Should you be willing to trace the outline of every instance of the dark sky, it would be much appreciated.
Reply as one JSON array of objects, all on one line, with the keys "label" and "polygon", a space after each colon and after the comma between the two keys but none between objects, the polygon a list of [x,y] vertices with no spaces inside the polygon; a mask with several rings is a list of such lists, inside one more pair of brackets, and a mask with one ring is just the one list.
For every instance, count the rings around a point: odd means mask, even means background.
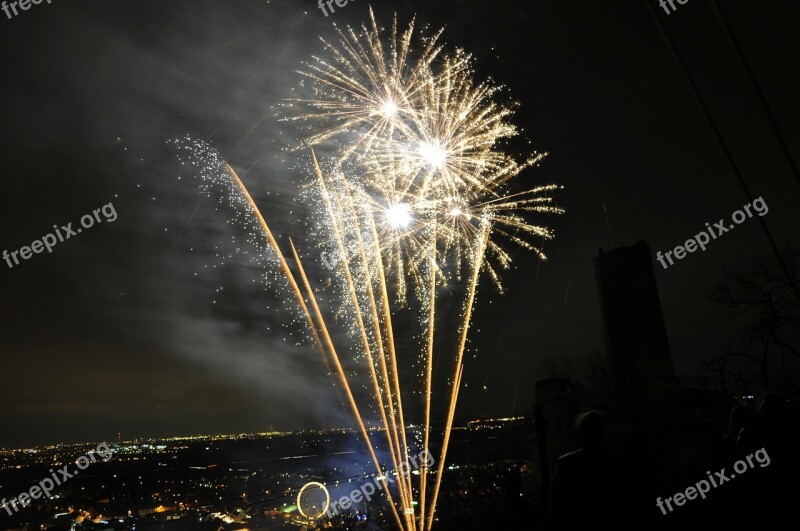
[{"label": "dark sky", "polygon": [[[301,179],[274,109],[299,81],[293,70],[321,47],[317,36],[333,36],[333,24],[359,24],[367,18],[367,1],[352,2],[326,19],[311,0],[255,1],[54,0],[31,8],[10,20],[0,13],[1,130],[0,247],[12,251],[112,201],[119,219],[101,223],[12,269],[0,261],[0,417],[0,447],[130,437],[233,432],[352,424],[330,387],[317,353],[287,335],[276,299],[259,281],[264,271],[242,254],[223,260],[245,241],[216,199],[201,194],[167,141],[185,135],[211,142],[239,172],[268,217],[277,221],[283,241],[295,231],[293,195]],[[534,381],[543,376],[547,358],[580,359],[602,347],[591,258],[610,241],[601,205],[607,204],[614,247],[646,239],[653,250],[667,251],[748,202],[643,1],[430,1],[374,3],[378,19],[386,24],[396,9],[403,24],[416,14],[419,23],[446,28],[442,41],[475,53],[478,74],[508,86],[521,105],[516,120],[537,149],[551,152],[543,165],[522,178],[565,185],[557,199],[567,214],[544,220],[557,234],[545,248],[551,260],[540,265],[533,255],[515,252],[515,269],[504,273],[505,296],[482,283],[458,417],[520,413],[531,401]],[[755,196],[762,196],[770,209],[764,219],[780,245],[796,244],[799,188],[749,84],[706,0],[692,0],[670,15],[659,13],[683,54]],[[753,219],[667,270],[655,265],[675,366],[680,375],[689,376],[740,334],[741,324],[709,302],[707,295],[723,264],[770,252],[759,224]],[[797,159],[800,142],[799,4],[787,1],[721,2]]]}]

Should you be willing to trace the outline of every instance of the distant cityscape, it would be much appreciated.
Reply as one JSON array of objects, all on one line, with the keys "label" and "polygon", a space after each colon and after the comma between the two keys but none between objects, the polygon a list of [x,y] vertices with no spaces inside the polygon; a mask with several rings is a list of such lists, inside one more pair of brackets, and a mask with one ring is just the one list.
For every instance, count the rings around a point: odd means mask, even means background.
[{"label": "distant cityscape", "polygon": [[[392,526],[390,507],[384,494],[355,505],[335,515],[307,518],[297,506],[299,491],[309,482],[322,482],[334,501],[370,479],[372,468],[357,432],[348,428],[294,432],[275,431],[233,435],[205,435],[126,441],[100,443],[111,450],[109,460],[97,459],[77,468],[76,460],[99,445],[95,443],[58,444],[32,448],[0,450],[0,530],[30,530],[147,529],[162,530],[384,529]],[[458,519],[471,517],[463,502],[470,500],[472,509],[489,518],[509,500],[513,505],[532,503],[533,485],[531,436],[533,425],[525,416],[499,419],[474,419],[455,427],[443,483],[442,504],[438,515],[444,528],[458,528]],[[35,499],[19,493],[37,494],[43,478],[59,479],[56,473],[63,469],[70,477]],[[373,428],[370,434],[379,449],[381,433]],[[417,440],[417,427],[410,426],[409,440]],[[388,456],[383,456],[387,473],[392,470]],[[452,516],[448,514],[448,505],[459,507]],[[439,447],[430,448],[436,460]]]}]

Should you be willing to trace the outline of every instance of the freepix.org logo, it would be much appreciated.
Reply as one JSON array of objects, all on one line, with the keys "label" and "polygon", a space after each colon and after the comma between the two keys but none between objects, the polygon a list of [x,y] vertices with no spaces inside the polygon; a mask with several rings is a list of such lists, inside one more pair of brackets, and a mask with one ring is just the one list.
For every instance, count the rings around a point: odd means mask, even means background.
[{"label": "freepix.org logo", "polygon": [[[3,1],[0,7],[6,15],[8,19],[11,19],[19,14],[17,7],[22,11],[28,11],[32,5],[40,5],[44,0],[17,0],[11,2]],[[47,4],[51,4],[53,0],[46,0]]]},{"label": "freepix.org logo", "polygon": [[[2,257],[10,269],[21,263],[19,259],[27,260],[35,254],[38,254],[46,250],[49,254],[57,244],[76,236],[81,233],[83,229],[91,228],[96,223],[100,223],[104,221],[111,223],[117,219],[117,213],[113,204],[109,203],[95,210],[91,214],[87,214],[82,217],[80,221],[81,228],[77,228],[73,229],[71,222],[61,226],[53,225],[54,233],[48,233],[40,239],[35,240],[28,246],[24,246],[17,250],[10,252],[7,250],[2,251]],[[101,212],[103,216],[101,220]]]},{"label": "freepix.org logo", "polygon": [[712,225],[706,221],[706,229],[688,240],[682,245],[678,245],[674,249],[663,253],[659,250],[656,254],[656,258],[665,269],[674,264],[673,257],[677,260],[681,260],[691,253],[699,249],[705,252],[707,244],[733,229],[737,226],[753,216],[755,212],[761,218],[769,212],[769,207],[761,196],[750,204],[746,204],[739,210],[734,211],[732,215],[732,223],[726,224],[726,219],[721,219]]},{"label": "freepix.org logo", "polygon": [[94,449],[89,450],[86,455],[80,456],[74,463],[76,469],[70,470],[70,464],[66,464],[62,468],[49,470],[52,477],[46,477],[27,491],[21,493],[17,496],[7,501],[4,497],[0,502],[0,508],[4,509],[10,516],[27,506],[34,500],[44,497],[49,498],[53,490],[86,469],[93,463],[97,463],[97,457],[106,462],[112,458],[112,452],[107,443],[101,443]]},{"label": "freepix.org logo", "polygon": [[318,6],[325,16],[327,18],[329,15],[329,11],[334,14],[335,10],[333,7],[334,3],[338,7],[342,8],[346,6],[350,1],[356,1],[354,0],[318,0]]},{"label": "freepix.org logo", "polygon": [[347,495],[333,502],[324,512],[330,519],[342,510],[349,510],[353,505],[363,501],[370,502],[375,494],[382,491],[384,487],[396,482],[393,476],[407,476],[412,470],[416,470],[421,466],[428,468],[432,467],[435,461],[432,455],[428,450],[424,450],[416,456],[410,456],[408,464],[402,462],[395,474],[389,473],[382,476],[372,475],[372,481],[363,484],[359,489],[355,489]]},{"label": "freepix.org logo", "polygon": [[735,473],[728,473],[726,476],[725,468],[723,468],[712,476],[711,472],[707,472],[708,480],[704,479],[700,480],[696,484],[685,489],[685,492],[679,492],[663,500],[658,496],[656,505],[661,511],[665,517],[668,513],[665,508],[665,504],[671,513],[674,510],[672,504],[674,502],[676,506],[682,506],[688,501],[695,500],[699,495],[703,500],[712,487],[716,488],[753,468],[755,468],[754,460],[758,463],[761,468],[769,466],[771,462],[765,448],[763,448],[735,462],[733,466]]}]

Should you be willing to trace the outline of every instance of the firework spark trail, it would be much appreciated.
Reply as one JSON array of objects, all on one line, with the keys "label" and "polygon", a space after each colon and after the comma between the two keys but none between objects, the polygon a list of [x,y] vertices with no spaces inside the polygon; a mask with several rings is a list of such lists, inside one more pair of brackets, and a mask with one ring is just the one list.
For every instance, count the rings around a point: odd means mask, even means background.
[{"label": "firework spark trail", "polygon": [[[362,314],[358,296],[345,249],[340,223],[344,221],[344,216],[336,214],[343,211],[338,197],[336,197],[337,203],[335,211],[314,151],[312,149],[312,157],[316,174],[323,198],[332,224],[332,228],[338,248],[345,277],[359,333],[361,339],[374,388],[375,395],[389,445],[392,446],[392,437],[389,424],[385,413],[382,395],[373,359],[371,346]],[[414,519],[409,517],[407,509],[413,507],[409,498],[410,493],[406,492],[405,485],[405,477],[399,489],[404,507],[403,513],[408,523],[408,528],[415,529]],[[396,471],[398,463],[393,450],[392,453]],[[405,450],[405,463],[408,463],[408,454],[406,445]],[[400,414],[402,430],[404,427],[401,408]]]},{"label": "firework spark trail", "polygon": [[[337,353],[329,334],[323,318],[294,245],[290,239],[290,244],[307,293],[312,303],[319,325],[319,329],[323,331],[324,339],[329,351],[327,356],[317,328],[314,324],[304,298],[283,254],[269,227],[246,187],[231,166],[225,161],[225,167],[254,215],[257,219],[262,230],[276,254],[281,265],[281,269],[295,294],[298,302],[306,317],[316,344],[327,364],[329,356],[334,362],[336,370],[346,394],[349,403],[368,447],[374,465],[379,476],[384,475],[373,449],[361,415],[353,396]],[[382,480],[398,524],[403,528],[387,487],[386,480]],[[394,465],[397,470],[396,459]]]},{"label": "firework spark trail", "polygon": [[[431,503],[428,519],[428,524],[427,531],[431,531],[434,522],[434,518],[441,480],[444,467],[444,461],[440,461],[437,473],[437,477]],[[452,424],[454,419],[455,407],[452,407],[448,414],[447,422],[448,426],[444,434],[442,457],[445,457],[446,449],[449,444]],[[456,372],[455,379],[453,383],[453,406],[457,402],[458,396],[462,381],[464,366],[462,365]]]},{"label": "firework spark trail", "polygon": [[[379,245],[380,239],[375,222],[374,213],[368,202],[367,204],[367,217],[370,221],[370,226],[375,247],[371,253],[369,263],[365,263],[361,271],[367,278],[371,278],[370,269],[374,266],[380,283],[383,306],[384,324],[386,328],[386,350],[389,360],[393,389],[388,390],[389,394],[394,396],[397,402],[397,414],[399,422],[396,428],[402,442],[402,453],[406,467],[409,460],[409,447],[407,439],[407,431],[404,418],[404,411],[399,376],[399,367],[397,360],[392,323],[390,304],[383,261],[383,254]],[[355,227],[356,238],[359,243],[359,251],[363,256],[367,253],[361,237],[360,225],[356,217],[352,222],[351,226]],[[413,492],[410,475],[404,472],[402,476],[406,484],[406,489],[409,494]],[[345,185],[343,194],[351,207],[353,203],[349,188]],[[371,287],[371,279],[366,284],[368,292],[374,303],[374,293]],[[405,508],[413,512],[413,502]]]},{"label": "firework spark trail", "polygon": [[428,519],[428,530],[432,526],[448,447],[458,396],[463,366],[462,362],[468,334],[477,286],[479,278],[480,268],[490,233],[490,227],[486,225],[475,259],[475,265],[470,285],[466,308],[462,323],[462,328],[460,340],[455,366],[454,384],[452,390],[448,416],[437,476],[433,493],[430,511]]},{"label": "firework spark trail", "polygon": [[390,302],[387,286],[382,254],[380,250],[377,227],[374,217],[370,214],[370,227],[372,232],[377,258],[378,275],[381,291],[381,298],[383,305],[384,327],[385,325],[392,381],[396,394],[397,405],[400,416],[400,428],[405,438],[405,426],[404,422],[402,400],[400,392],[399,375],[396,353]]},{"label": "firework spark trail", "polygon": [[[401,446],[398,437],[398,430],[405,432],[405,425],[401,422],[399,428],[395,417],[394,402],[395,398],[393,395],[386,365],[384,344],[373,286],[371,270],[361,231],[361,226],[358,220],[352,200],[352,196],[348,193],[346,197],[351,222],[357,235],[358,248],[362,264],[362,270],[365,276],[365,281],[372,320],[375,332],[381,375],[386,386],[385,391],[389,400],[390,420],[395,445],[399,455]],[[406,497],[409,503],[405,507],[413,509],[413,491],[409,475],[403,478],[402,484],[406,491]],[[405,457],[404,463],[408,464],[408,454],[407,445],[404,445]],[[374,220],[370,211],[370,220]],[[402,404],[398,404],[398,408],[402,408]]]},{"label": "firework spark trail", "polygon": [[[313,154],[311,159],[315,161],[315,171],[325,206],[324,210],[333,230],[332,238],[339,251],[339,255],[343,260],[343,266],[346,279],[347,300],[356,301],[357,314],[355,319],[357,331],[365,348],[365,353],[369,354],[366,343],[363,322],[358,322],[361,317],[361,307],[354,289],[356,284],[365,286],[368,295],[367,299],[370,307],[375,306],[374,294],[371,290],[370,268],[364,262],[367,251],[361,238],[361,228],[356,217],[352,214],[354,202],[346,187],[337,186],[338,180],[334,179],[330,183],[326,182]],[[390,412],[391,426],[386,428],[385,419],[382,417],[386,431],[393,433],[394,443],[390,448],[394,447],[396,455],[404,454],[406,464],[408,460],[407,442],[404,437],[402,448],[397,435],[398,431],[404,434],[406,430],[402,416],[399,427],[395,422],[392,404],[396,399],[398,411],[402,411],[402,401],[399,395],[399,383],[394,342],[391,330],[391,317],[388,304],[388,293],[382,284],[384,314],[386,318],[388,352],[392,366],[392,382],[398,393],[393,393],[391,386],[387,385],[386,391]],[[347,263],[343,242],[346,238],[357,241],[357,254],[361,256],[362,268],[356,267],[356,263]],[[412,489],[409,475],[403,473],[401,485],[406,495],[404,508],[413,510],[412,497]],[[384,370],[385,365],[382,358],[378,356],[381,367],[381,375],[385,383],[391,379]],[[380,354],[382,340],[379,326],[375,336],[378,343],[377,350]],[[374,218],[369,216],[373,232],[373,241],[377,245],[379,240],[374,233]],[[357,272],[367,278],[365,282],[357,281],[352,275]],[[329,184],[339,191],[337,195],[331,194],[329,190]],[[380,269],[378,276],[382,283],[386,279]],[[349,215],[345,215],[342,201],[348,206]],[[333,195],[336,204],[329,198]],[[379,252],[370,256],[380,256]],[[412,526],[417,523],[413,519]],[[348,269],[351,274],[348,279]],[[373,371],[372,364],[369,371]]]},{"label": "firework spark trail", "polygon": [[[382,468],[372,447],[371,440],[365,426],[339,358],[313,291],[311,287],[294,244],[290,241],[291,248],[308,296],[317,319],[318,325],[330,354],[335,364],[336,370],[346,394],[350,406],[356,417],[362,435],[367,445],[374,466],[380,477],[385,477],[383,473]],[[400,529],[404,529],[385,479],[381,479],[393,513]]]},{"label": "firework spark trail", "polygon": [[[430,301],[428,319],[428,336],[426,358],[425,383],[425,409],[423,443],[424,455],[429,455],[429,439],[430,423],[433,358],[435,323],[436,279],[436,234],[434,233],[432,240],[430,271],[431,282],[430,289]],[[420,513],[421,521],[420,526],[423,531],[425,530],[425,519],[426,497],[428,467],[426,460],[422,465],[422,472],[420,478]]]},{"label": "firework spark trail", "polygon": [[[382,358],[381,370],[387,384],[387,392],[390,397],[394,396],[397,404],[397,416],[399,420],[395,421],[395,413],[393,408],[391,416],[394,431],[395,443],[400,454],[400,441],[398,437],[398,431],[402,440],[402,450],[405,467],[400,469],[402,478],[409,496],[409,503],[406,508],[413,511],[413,490],[410,474],[406,473],[408,469],[409,455],[401,392],[399,382],[399,373],[394,344],[394,339],[391,324],[391,315],[389,309],[388,293],[382,284],[382,299],[384,303],[384,313],[386,317],[386,327],[388,342],[388,353],[392,371],[391,384],[386,364]],[[371,284],[371,279],[368,278],[369,293],[371,301],[371,308],[376,324],[378,321],[377,309]],[[370,215],[371,224],[374,228],[374,218]],[[366,256],[365,249],[362,245],[362,256]],[[369,267],[365,267],[365,271],[369,278]],[[384,279],[382,272],[379,278],[383,284]],[[380,340],[380,330],[378,326],[378,339]],[[394,393],[391,387],[392,382],[394,386]],[[414,517],[413,522],[416,528],[416,521]]]},{"label": "firework spark trail", "polygon": [[[387,407],[378,396],[378,406],[391,451],[395,469],[401,472],[399,488],[404,506],[404,515],[408,514],[406,510],[413,508],[412,501],[413,497],[411,485],[403,472],[403,468],[398,466],[400,456],[405,453],[403,464],[408,462],[407,447],[401,447],[398,437],[398,430],[405,430],[405,426],[397,424],[394,412],[394,400],[384,357],[383,343],[369,268],[366,264],[366,251],[360,233],[360,227],[357,220],[352,213],[353,207],[349,197],[346,197],[351,215],[350,219],[356,229],[359,254],[365,266],[362,270],[366,277],[364,281],[368,294],[367,298],[369,303],[376,343],[381,377],[386,387],[382,389],[378,388],[372,356],[367,355],[367,361],[370,365],[370,371],[374,378],[377,393],[385,392],[388,399]],[[348,277],[348,283],[350,294],[354,301],[357,299],[353,281]],[[390,411],[390,423],[387,422],[385,407]],[[342,207],[337,196],[337,208],[341,211]],[[415,528],[415,520],[410,518],[411,526]],[[366,333],[362,333],[362,337],[366,337]],[[357,308],[357,303],[353,304]]]},{"label": "firework spark trail", "polygon": [[314,337],[315,343],[322,353],[327,364],[328,360],[324,355],[324,350],[301,291],[273,235],[261,213],[244,184],[230,165],[225,161],[225,167],[240,192],[258,221],[260,226],[277,256],[280,262],[281,269],[290,285],[301,308]]}]

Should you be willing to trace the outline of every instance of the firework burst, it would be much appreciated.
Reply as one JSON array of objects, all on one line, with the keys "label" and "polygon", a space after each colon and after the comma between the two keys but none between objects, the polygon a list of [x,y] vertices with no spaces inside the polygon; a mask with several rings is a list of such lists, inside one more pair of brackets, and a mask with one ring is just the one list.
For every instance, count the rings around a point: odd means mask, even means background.
[{"label": "firework burst", "polygon": [[[525,212],[561,213],[547,194],[557,188],[554,184],[508,195],[508,182],[543,159],[547,154],[534,153],[520,161],[499,147],[502,142],[520,133],[511,122],[516,105],[498,103],[495,99],[502,88],[488,82],[474,83],[473,58],[461,49],[447,56],[438,42],[441,32],[419,36],[420,51],[413,50],[414,23],[401,33],[395,16],[389,30],[380,29],[371,10],[370,25],[338,31],[338,45],[323,40],[327,54],[305,64],[300,73],[310,84],[311,97],[285,101],[286,120],[298,123],[306,134],[299,146],[346,146],[337,149],[334,172],[347,175],[334,182],[377,218],[384,256],[400,303],[406,300],[408,279],[423,293],[427,293],[423,264],[431,263],[427,255],[436,246],[441,270],[440,282],[461,281],[464,266],[475,259],[502,290],[497,267],[508,268],[512,259],[497,240],[499,236],[536,253],[541,260],[547,258],[536,243],[553,237],[548,228],[528,223],[520,214]],[[473,253],[484,225],[492,226],[492,237],[486,244],[488,260]],[[435,245],[427,240],[436,237]]]},{"label": "firework burst", "polygon": [[[352,373],[346,373],[339,354],[344,349],[331,338],[325,316],[297,249],[291,242],[293,268],[233,169],[226,166],[237,191],[245,198],[265,236],[313,338],[335,375],[361,430],[377,473],[383,477],[385,468],[376,455],[361,412],[367,408],[378,418],[394,469],[407,470],[409,447],[400,382],[400,371],[414,371],[424,405],[419,443],[427,453],[430,445],[432,380],[438,290],[454,286],[463,287],[464,298],[457,329],[442,450],[435,473],[424,465],[415,486],[409,473],[399,473],[392,511],[398,527],[408,531],[431,531],[463,372],[463,361],[479,280],[483,272],[502,290],[498,269],[510,268],[511,256],[505,246],[509,242],[546,259],[540,244],[554,236],[548,228],[527,221],[526,216],[562,213],[549,194],[560,187],[549,183],[513,192],[511,180],[540,163],[547,153],[534,153],[521,158],[510,155],[503,146],[520,132],[511,122],[517,105],[500,103],[501,86],[474,82],[474,59],[461,49],[447,55],[439,41],[442,32],[415,34],[414,22],[401,32],[396,16],[387,30],[379,27],[371,10],[369,23],[359,28],[338,29],[335,42],[323,41],[324,54],[303,65],[301,90],[311,94],[284,102],[284,120],[299,126],[302,138],[298,148],[311,148],[314,178],[302,191],[300,198],[312,207],[308,238],[334,258],[332,280],[339,304],[338,317],[344,319],[357,346],[355,359],[365,365],[370,397],[369,404],[359,403],[351,389]],[[422,338],[414,364],[400,364],[395,347],[394,308],[406,305],[418,309],[417,337]],[[313,149],[333,154],[323,170]]]},{"label": "firework burst", "polygon": [[[516,106],[497,102],[501,88],[489,82],[475,83],[472,57],[461,49],[446,55],[438,42],[441,32],[420,37],[420,52],[413,51],[414,23],[401,33],[395,16],[388,31],[380,29],[371,10],[370,25],[338,31],[338,45],[325,42],[327,57],[316,57],[301,70],[314,97],[286,101],[287,119],[310,129],[300,146],[333,148],[335,161],[325,176],[314,158],[316,179],[307,196],[320,216],[319,236],[339,257],[336,273],[341,282],[343,304],[349,308],[352,327],[362,338],[364,356],[371,372],[375,398],[395,465],[409,456],[392,327],[391,303],[406,304],[410,292],[419,306],[419,323],[426,339],[419,353],[419,375],[424,403],[424,425],[421,442],[427,452],[429,446],[437,287],[466,282],[466,296],[460,320],[442,452],[432,491],[427,484],[429,471],[424,468],[416,490],[409,476],[400,483],[399,493],[404,529],[431,529],[463,372],[463,359],[480,273],[485,272],[502,291],[498,268],[509,268],[512,258],[502,243],[510,242],[535,253],[542,261],[546,257],[538,244],[554,236],[548,228],[526,221],[525,214],[561,214],[549,194],[559,187],[548,183],[519,192],[509,192],[511,181],[547,156],[536,152],[521,160],[502,150],[502,143],[520,133],[511,122]],[[419,498],[419,513],[414,508],[415,491]]]},{"label": "firework burst", "polygon": [[[419,324],[425,338],[417,363],[424,404],[424,424],[420,444],[429,449],[437,287],[466,282],[466,297],[460,317],[442,451],[432,490],[427,483],[429,472],[425,467],[415,489],[410,476],[402,478],[398,492],[404,529],[431,530],[463,371],[463,360],[480,272],[485,272],[502,291],[498,268],[509,268],[512,258],[502,243],[510,242],[535,253],[542,261],[546,257],[538,244],[554,236],[548,228],[527,222],[524,215],[562,213],[549,195],[557,185],[541,185],[519,192],[510,192],[510,181],[541,161],[546,154],[534,153],[520,160],[502,149],[503,142],[520,134],[511,121],[516,105],[497,102],[501,88],[488,82],[475,83],[472,57],[461,49],[446,55],[438,42],[441,32],[420,37],[420,52],[413,51],[414,23],[401,33],[395,16],[388,31],[380,29],[371,10],[370,25],[338,31],[338,45],[324,41],[327,57],[316,57],[301,71],[314,97],[286,101],[287,119],[309,129],[299,147],[323,147],[334,152],[334,164],[324,175],[314,157],[316,179],[305,197],[317,206],[320,239],[339,257],[335,274],[340,280],[343,305],[349,309],[351,326],[362,337],[363,353],[373,382],[375,404],[383,421],[394,464],[406,462],[408,447],[392,327],[392,303],[405,305],[411,292],[419,308]],[[418,495],[419,513],[413,508]]]}]

